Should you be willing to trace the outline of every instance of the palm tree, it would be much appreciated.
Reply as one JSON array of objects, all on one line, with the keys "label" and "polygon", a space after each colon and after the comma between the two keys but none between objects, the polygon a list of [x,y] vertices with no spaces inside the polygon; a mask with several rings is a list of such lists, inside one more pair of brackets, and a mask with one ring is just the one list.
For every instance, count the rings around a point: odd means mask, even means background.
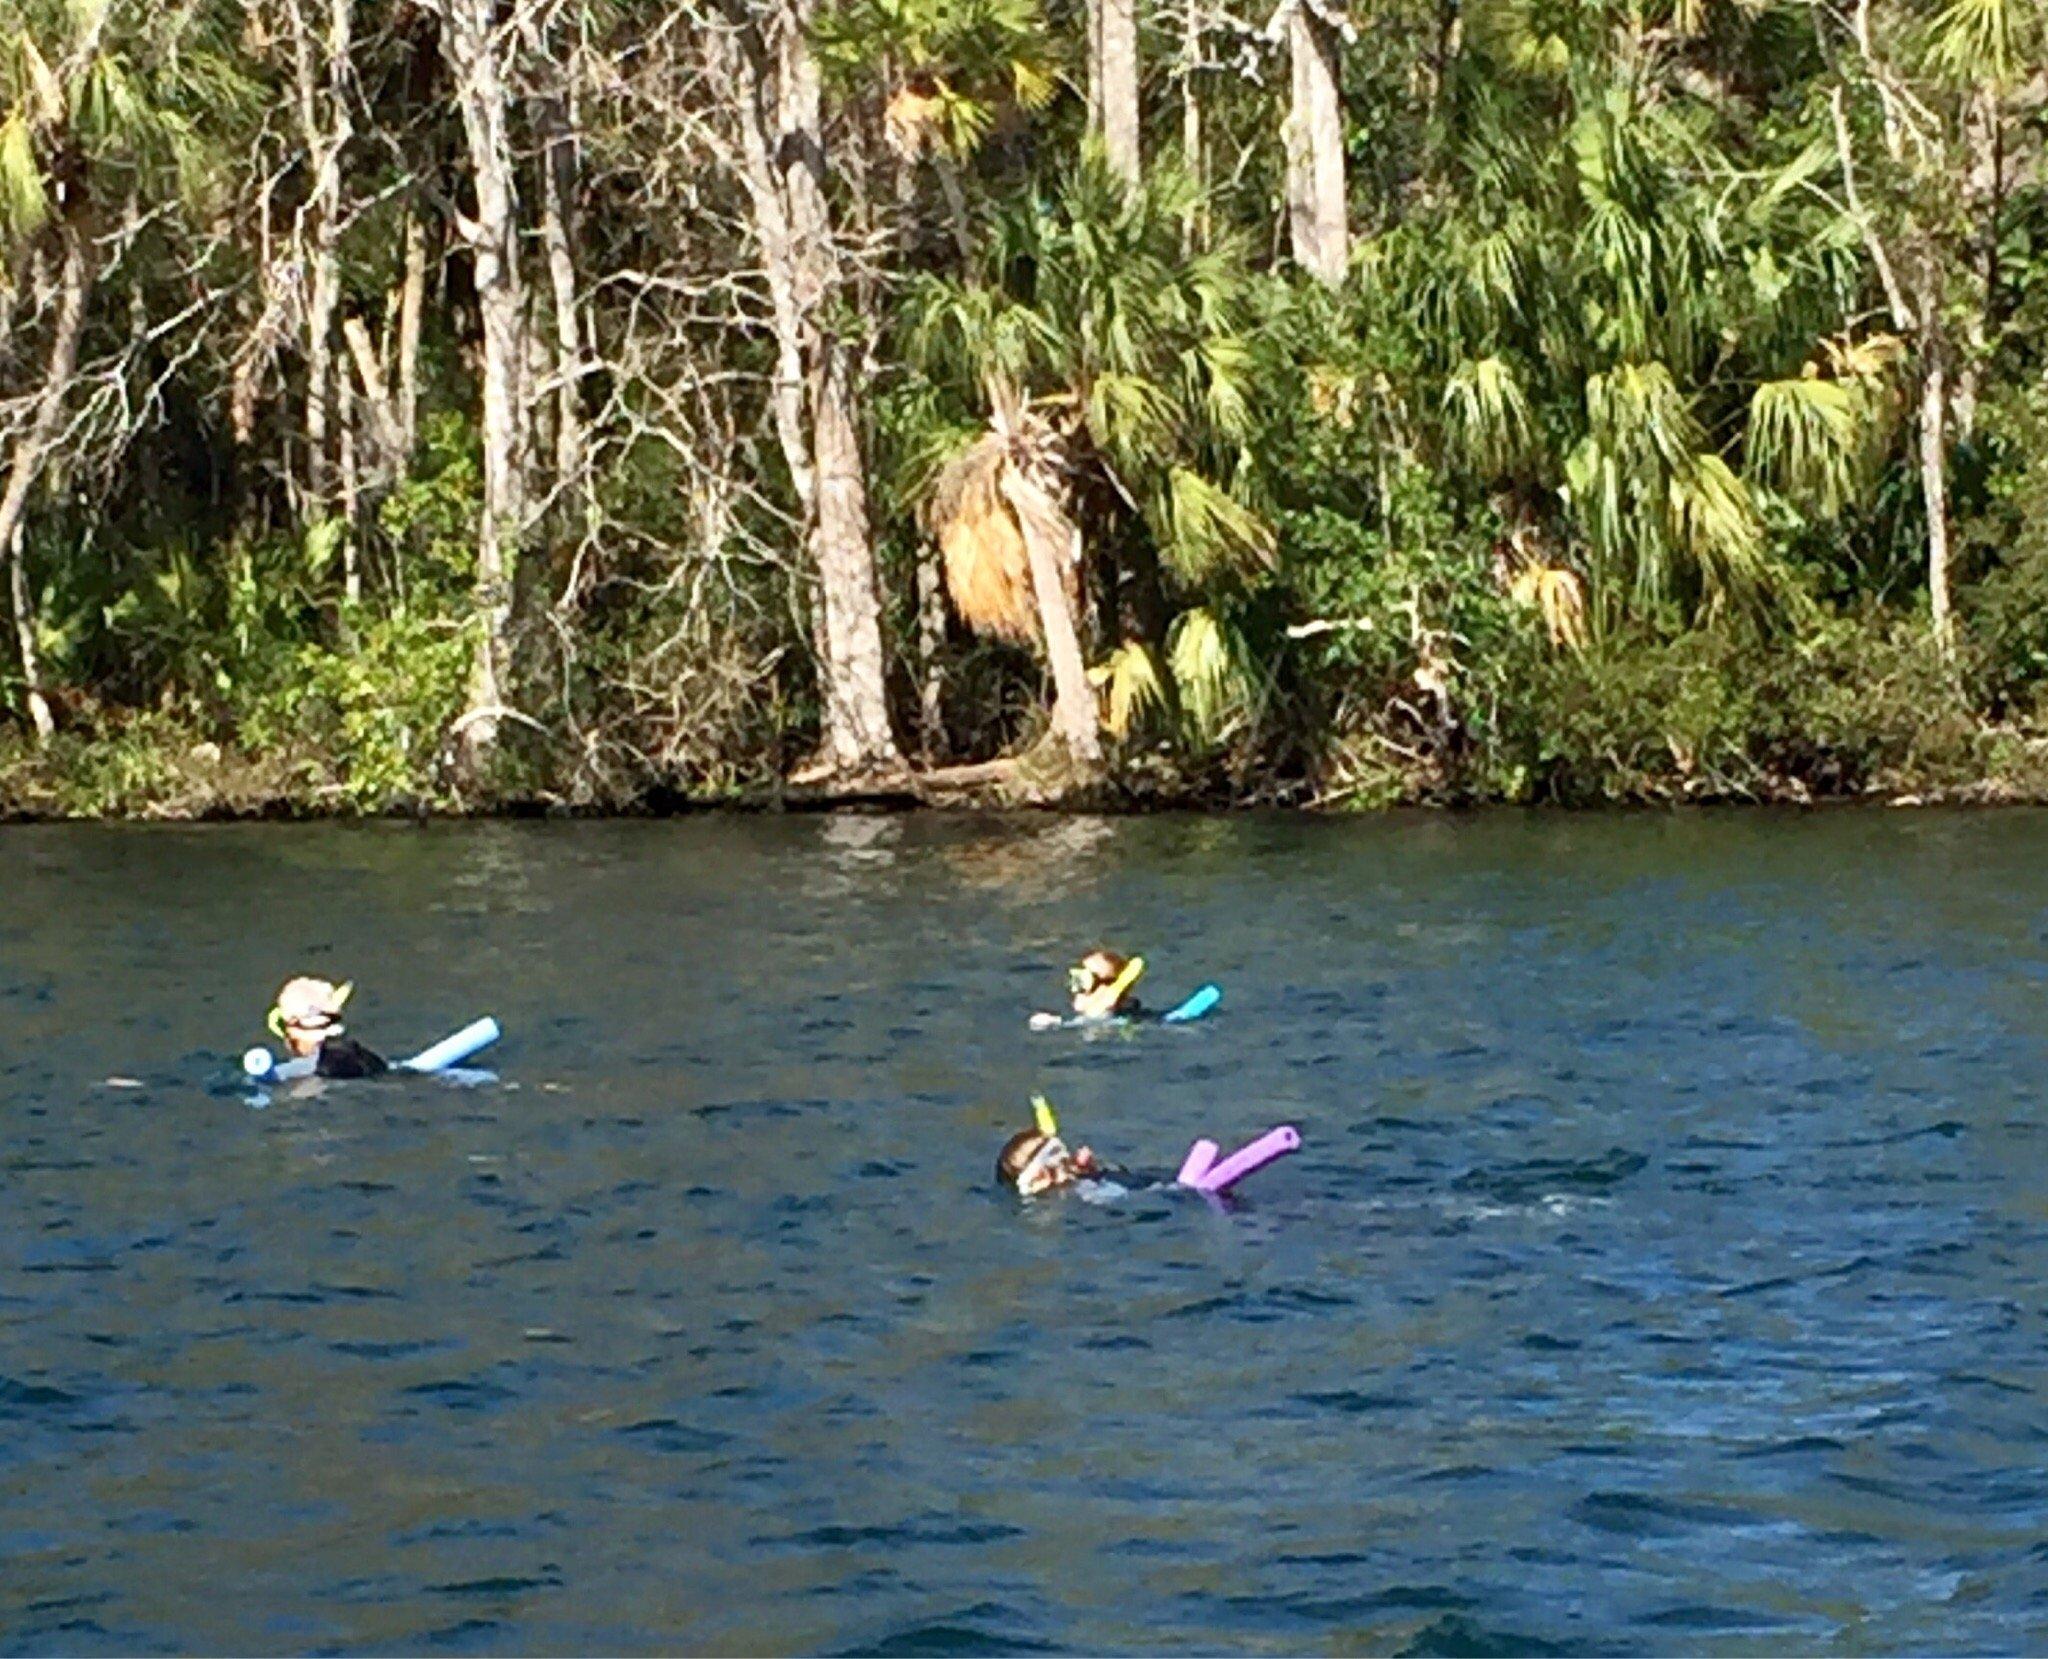
[{"label": "palm tree", "polygon": [[1890,430],[1883,345],[1867,341],[1855,366],[1827,357],[1815,342],[1834,336],[1858,297],[1852,229],[1812,181],[1827,163],[1822,129],[1811,119],[1764,128],[1661,42],[1707,27],[1696,8],[1647,19],[1622,7],[1556,11],[1527,0],[1483,0],[1470,10],[1470,47],[1453,78],[1441,206],[1385,233],[1365,251],[1376,277],[1351,303],[1408,340],[1421,374],[1406,403],[1428,413],[1428,446],[1456,482],[1547,501],[1574,546],[1544,559],[1547,569],[1582,566],[1594,637],[1621,622],[1669,614],[1696,624],[1736,614],[1764,617],[1799,603],[1798,588],[1766,521],[1775,511],[1839,514]]},{"label": "palm tree", "polygon": [[[1243,250],[1231,240],[1184,258],[1180,238],[1189,200],[1184,178],[1163,172],[1131,192],[1094,152],[1046,198],[999,214],[980,271],[971,279],[924,278],[910,293],[909,354],[936,386],[984,420],[982,434],[933,472],[925,519],[944,550],[948,586],[961,617],[985,633],[1044,644],[1055,685],[1054,728],[1077,763],[1091,768],[1100,756],[1095,699],[1084,670],[1079,616],[1084,564],[1096,567],[1108,592],[1155,561],[1189,596],[1211,599],[1271,565],[1274,534],[1239,494],[1258,361],[1250,338]],[[1112,657],[1128,674],[1163,679],[1153,654],[1171,641],[1205,693],[1228,668],[1212,645],[1219,631],[1183,620],[1157,638],[1120,641]]]},{"label": "palm tree", "polygon": [[14,437],[0,494],[0,559],[4,559],[27,712],[39,742],[52,734],[52,716],[40,683],[35,606],[25,564],[25,519],[31,493],[60,439],[98,273],[99,234],[115,203],[127,202],[129,214],[160,197],[189,200],[204,194],[215,158],[202,139],[195,110],[231,114],[250,94],[230,51],[238,10],[216,0],[179,8],[126,8],[117,20],[114,0],[92,0],[80,5],[38,0],[12,10],[10,33],[0,45],[0,225],[1,285],[32,289],[35,310],[51,317],[39,383],[27,399],[30,412]]}]

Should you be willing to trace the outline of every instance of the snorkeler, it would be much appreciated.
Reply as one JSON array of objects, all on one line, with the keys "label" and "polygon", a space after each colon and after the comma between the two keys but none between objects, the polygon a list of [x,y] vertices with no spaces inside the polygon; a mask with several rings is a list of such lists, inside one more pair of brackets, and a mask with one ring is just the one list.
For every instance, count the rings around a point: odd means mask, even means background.
[{"label": "snorkeler", "polygon": [[1053,1110],[1042,1095],[1033,1097],[1035,1127],[1015,1133],[1003,1146],[996,1163],[997,1184],[1011,1186],[1020,1197],[1029,1198],[1043,1192],[1108,1173],[1089,1147],[1071,1151],[1060,1136]]},{"label": "snorkeler", "polygon": [[286,1045],[292,1058],[314,1058],[316,1076],[331,1079],[357,1079],[380,1075],[390,1068],[385,1060],[346,1033],[341,1014],[353,990],[352,983],[336,984],[313,977],[297,977],[285,983],[268,1015],[267,1025]]},{"label": "snorkeler", "polygon": [[1180,1002],[1157,1014],[1144,1007],[1131,992],[1146,967],[1143,957],[1127,957],[1106,949],[1092,950],[1068,970],[1071,1014],[1063,1015],[1041,1011],[1031,1013],[1027,1022],[1033,1031],[1069,1027],[1122,1027],[1138,1022],[1176,1025],[1199,1019],[1216,1008],[1222,999],[1222,990],[1214,984],[1204,984]]},{"label": "snorkeler", "polygon": [[1127,958],[1104,948],[1089,952],[1067,972],[1072,1007],[1077,1018],[1102,1019],[1111,1017],[1142,1018],[1145,1012],[1131,992],[1145,965],[1142,957]]},{"label": "snorkeler", "polygon": [[1024,1199],[1103,1172],[1090,1148],[1070,1151],[1057,1133],[1048,1135],[1034,1128],[1014,1134],[1001,1150],[996,1165],[997,1183],[1010,1186]]},{"label": "snorkeler", "polygon": [[[1061,1138],[1053,1110],[1043,1096],[1033,1096],[1035,1127],[1015,1134],[1004,1145],[996,1162],[996,1180],[1027,1199],[1054,1189],[1073,1186],[1090,1202],[1108,1202],[1162,1182],[1133,1177],[1129,1171],[1106,1168],[1088,1147],[1071,1152]],[[1302,1147],[1301,1137],[1295,1126],[1282,1124],[1225,1157],[1214,1140],[1198,1139],[1190,1148],[1172,1185],[1197,1192],[1214,1201],[1225,1197],[1244,1178]]]}]

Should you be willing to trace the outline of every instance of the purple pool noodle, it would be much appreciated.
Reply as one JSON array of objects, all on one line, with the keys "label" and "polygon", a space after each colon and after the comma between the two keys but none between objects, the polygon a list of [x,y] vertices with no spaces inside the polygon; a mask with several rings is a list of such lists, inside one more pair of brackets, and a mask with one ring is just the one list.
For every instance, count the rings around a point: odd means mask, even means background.
[{"label": "purple pool noodle", "polygon": [[1206,1139],[1198,1139],[1191,1146],[1176,1178],[1176,1184],[1193,1188],[1198,1186],[1213,1164],[1220,1149],[1216,1142]]},{"label": "purple pool noodle", "polygon": [[1194,1183],[1197,1190],[1207,1193],[1223,1193],[1242,1179],[1280,1157],[1298,1149],[1301,1143],[1298,1131],[1292,1125],[1282,1125],[1212,1166]]}]

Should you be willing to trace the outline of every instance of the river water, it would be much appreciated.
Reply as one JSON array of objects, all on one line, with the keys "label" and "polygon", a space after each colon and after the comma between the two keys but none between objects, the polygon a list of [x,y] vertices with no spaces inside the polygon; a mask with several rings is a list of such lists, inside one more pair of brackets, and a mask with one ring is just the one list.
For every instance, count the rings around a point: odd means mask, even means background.
[{"label": "river water", "polygon": [[[588,825],[8,829],[0,837],[0,1642],[7,1651],[1625,1651],[2013,1651],[2048,1646],[2048,816],[1760,813],[1689,815],[1156,819],[758,818]],[[253,1103],[232,1077],[278,982],[298,970],[355,978],[354,1032],[400,1053],[487,1011],[504,1024],[496,1085],[351,1084]],[[1291,1120],[1306,1142],[1223,1212],[1171,1190],[1022,1206],[990,1189],[991,1160],[1039,1088],[1104,1156],[1167,1173],[1199,1132],[1229,1143]],[[1026,1031],[1071,954],[1099,939],[1146,952],[1155,1003],[1215,978],[1227,996],[1206,1022],[1106,1036]]]}]

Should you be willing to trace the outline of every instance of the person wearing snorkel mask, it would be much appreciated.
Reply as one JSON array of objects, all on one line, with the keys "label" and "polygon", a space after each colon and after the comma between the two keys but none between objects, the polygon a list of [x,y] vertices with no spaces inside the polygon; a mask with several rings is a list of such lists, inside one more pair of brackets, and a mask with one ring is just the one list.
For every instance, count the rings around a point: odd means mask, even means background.
[{"label": "person wearing snorkel mask", "polygon": [[341,1014],[353,990],[352,982],[339,985],[319,978],[297,977],[282,986],[266,1022],[294,1058],[314,1058],[316,1076],[332,1079],[357,1079],[380,1075],[390,1068],[385,1060],[346,1033]]},{"label": "person wearing snorkel mask", "polygon": [[1022,1199],[1087,1180],[1095,1183],[1112,1195],[1123,1190],[1104,1179],[1111,1173],[1087,1146],[1071,1151],[1062,1139],[1053,1110],[1043,1096],[1033,1096],[1034,1127],[1015,1134],[1003,1145],[995,1167],[997,1184],[1012,1187]]},{"label": "person wearing snorkel mask", "polygon": [[1113,1017],[1143,1018],[1145,1011],[1131,991],[1144,970],[1143,958],[1128,958],[1104,948],[1089,953],[1067,971],[1074,1015],[1088,1020]]},{"label": "person wearing snorkel mask", "polygon": [[1035,1128],[1014,1134],[1002,1148],[996,1164],[997,1184],[1010,1186],[1024,1199],[1102,1173],[1102,1167],[1087,1146],[1072,1152],[1057,1133],[1047,1134]]}]

